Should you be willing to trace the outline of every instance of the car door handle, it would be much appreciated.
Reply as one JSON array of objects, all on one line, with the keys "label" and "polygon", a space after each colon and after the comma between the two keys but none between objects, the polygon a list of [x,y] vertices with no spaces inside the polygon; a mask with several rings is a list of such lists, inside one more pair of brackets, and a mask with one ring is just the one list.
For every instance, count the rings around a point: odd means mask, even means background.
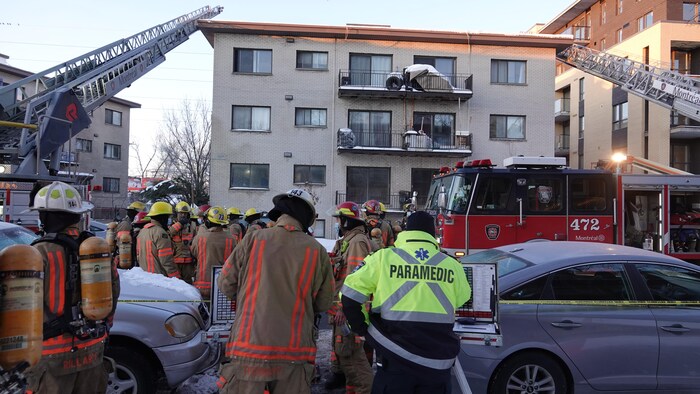
[{"label": "car door handle", "polygon": [[660,328],[665,331],[675,333],[679,333],[691,331],[689,330],[691,329],[684,327],[680,324],[674,324],[670,326],[661,326]]},{"label": "car door handle", "polygon": [[550,323],[552,326],[560,328],[577,328],[582,326],[582,324],[580,323],[576,323],[570,320],[563,320],[565,321],[558,322],[554,322]]}]

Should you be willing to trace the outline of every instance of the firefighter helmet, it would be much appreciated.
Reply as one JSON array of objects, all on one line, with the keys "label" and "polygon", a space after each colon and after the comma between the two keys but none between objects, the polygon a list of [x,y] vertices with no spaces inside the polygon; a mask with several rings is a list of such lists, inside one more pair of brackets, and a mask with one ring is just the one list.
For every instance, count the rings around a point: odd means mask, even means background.
[{"label": "firefighter helmet", "polygon": [[211,208],[211,206],[207,204],[203,204],[205,205],[201,205],[199,208],[198,216],[204,217],[209,209]]},{"label": "firefighter helmet", "polygon": [[181,201],[177,203],[175,208],[175,212],[180,213],[190,213],[191,209],[189,204],[188,203],[184,201]]},{"label": "firefighter helmet", "polygon": [[220,225],[227,225],[228,223],[226,212],[223,207],[215,206],[209,208],[206,215],[209,222]]},{"label": "firefighter helmet", "polygon": [[312,214],[311,217],[315,219],[316,215],[316,211],[314,203],[311,194],[306,191],[302,189],[290,189],[285,193],[279,194],[274,197],[272,201],[274,205],[283,198],[297,198],[303,200],[307,204],[310,209]]},{"label": "firefighter helmet", "polygon": [[351,219],[358,220],[362,220],[360,209],[359,205],[357,203],[350,201],[346,201],[336,206],[336,208],[332,216],[337,217],[345,217]]},{"label": "firefighter helmet", "polygon": [[379,203],[380,207],[380,211],[381,213],[385,213],[386,212],[386,208],[384,203],[380,202]]},{"label": "firefighter helmet", "polygon": [[257,211],[255,208],[250,208],[245,212],[244,219],[245,221],[249,223],[260,218],[262,215],[262,213]]},{"label": "firefighter helmet", "polygon": [[379,215],[382,211],[380,202],[376,200],[368,200],[363,204],[362,208],[365,210],[366,214],[377,215]]},{"label": "firefighter helmet", "polygon": [[145,211],[146,206],[145,205],[143,202],[138,201],[134,201],[125,209],[130,210],[134,210],[138,212],[142,212]]},{"label": "firefighter helmet", "polygon": [[54,182],[40,189],[37,193],[34,199],[34,204],[29,210],[69,212],[72,213],[81,214],[89,211],[93,209],[93,204],[82,200],[81,196],[75,188],[63,182],[55,181]]},{"label": "firefighter helmet", "polygon": [[158,201],[152,205],[149,211],[147,216],[150,217],[161,215],[171,215],[173,212],[172,206],[168,202]]},{"label": "firefighter helmet", "polygon": [[150,222],[151,221],[150,217],[146,216],[149,214],[146,212],[139,212],[135,217],[132,223],[135,224],[146,224]]},{"label": "firefighter helmet", "polygon": [[227,214],[230,216],[234,215],[238,217],[239,217],[243,216],[238,208],[232,207],[231,207],[227,209]]}]

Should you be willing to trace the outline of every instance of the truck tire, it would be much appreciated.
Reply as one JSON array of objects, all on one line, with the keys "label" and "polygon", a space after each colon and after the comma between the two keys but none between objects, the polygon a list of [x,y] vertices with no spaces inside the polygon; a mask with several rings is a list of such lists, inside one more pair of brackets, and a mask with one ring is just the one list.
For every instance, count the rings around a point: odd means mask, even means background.
[{"label": "truck tire", "polygon": [[105,350],[105,355],[115,360],[117,370],[110,374],[108,380],[107,394],[148,394],[156,392],[156,385],[157,377],[155,368],[148,362],[148,358],[136,351],[119,346],[114,346],[110,345]]}]

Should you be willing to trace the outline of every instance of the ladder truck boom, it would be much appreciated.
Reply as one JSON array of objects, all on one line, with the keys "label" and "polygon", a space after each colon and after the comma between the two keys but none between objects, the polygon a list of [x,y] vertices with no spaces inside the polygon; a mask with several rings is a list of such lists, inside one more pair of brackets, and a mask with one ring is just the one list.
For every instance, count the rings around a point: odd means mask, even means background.
[{"label": "ladder truck boom", "polygon": [[[90,124],[88,113],[98,107],[165,60],[165,54],[186,41],[197,29],[196,21],[202,19],[210,19],[224,11],[222,6],[212,7],[206,6],[194,11],[126,38],[112,43],[4,87],[0,88],[0,120],[5,125],[20,121],[24,126],[19,133],[12,129],[0,127],[0,134],[18,134],[14,140],[18,157],[23,159],[12,175],[32,179],[40,179],[57,174],[62,145]],[[41,162],[50,155],[49,169]]]},{"label": "ladder truck boom", "polygon": [[564,63],[605,80],[619,85],[626,91],[674,111],[689,118],[700,121],[700,89],[698,85],[699,81],[672,70],[656,67],[604,52],[600,52],[594,49],[574,44],[557,55],[558,60]]}]

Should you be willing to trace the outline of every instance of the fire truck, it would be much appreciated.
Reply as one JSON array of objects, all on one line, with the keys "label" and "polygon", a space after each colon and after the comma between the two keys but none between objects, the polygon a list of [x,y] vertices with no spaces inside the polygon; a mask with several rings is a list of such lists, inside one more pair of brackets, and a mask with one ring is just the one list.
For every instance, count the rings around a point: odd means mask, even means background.
[{"label": "fire truck", "polygon": [[624,165],[638,166],[658,174],[631,174],[605,168],[582,170],[568,168],[564,157],[520,157],[505,158],[503,167],[497,167],[488,159],[457,163],[451,167],[443,167],[432,181],[425,208],[436,217],[437,229],[436,237],[444,249],[457,256],[508,244],[539,240],[568,240],[623,244],[657,251],[691,261],[700,262],[700,177],[640,159],[630,157]]},{"label": "fire truck", "polygon": [[88,114],[163,62],[166,54],[184,42],[198,30],[197,21],[201,19],[210,19],[222,12],[224,8],[206,6],[126,38],[122,39],[0,88],[0,220],[21,224],[36,230],[39,225],[38,214],[25,212],[34,182],[46,183],[57,180],[74,184],[88,201],[92,174],[72,172],[71,152],[64,154],[63,147],[75,136],[90,125],[91,120]]}]

